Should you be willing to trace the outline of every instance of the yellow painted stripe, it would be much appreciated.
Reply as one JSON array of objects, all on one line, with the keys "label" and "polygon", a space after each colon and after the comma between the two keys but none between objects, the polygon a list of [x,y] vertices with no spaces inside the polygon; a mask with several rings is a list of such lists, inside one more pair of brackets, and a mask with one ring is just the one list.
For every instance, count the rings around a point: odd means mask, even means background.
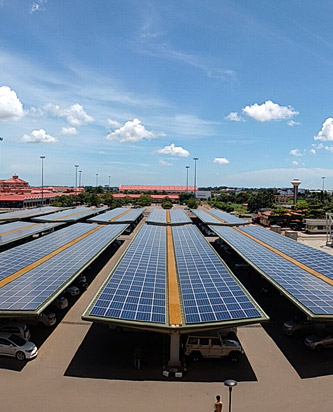
[{"label": "yellow painted stripe", "polygon": [[333,285],[333,280],[327,277],[313,269],[303,264],[297,260],[278,250],[260,240],[249,234],[242,231],[236,227],[232,228],[236,230],[245,236],[246,236],[253,240],[259,244],[265,247],[276,254],[282,257],[288,261],[294,264],[300,268],[313,275],[327,283],[331,285]]},{"label": "yellow painted stripe", "polygon": [[169,325],[174,325],[178,326],[182,325],[180,308],[179,291],[177,276],[177,272],[176,268],[175,257],[173,241],[172,230],[169,225],[167,228],[167,237],[168,269],[168,290],[169,298],[168,296],[169,316]]},{"label": "yellow painted stripe", "polygon": [[0,288],[6,285],[21,276],[45,262],[62,252],[98,230],[104,226],[100,225],[70,242],[53,251],[47,255],[28,265],[0,281]]},{"label": "yellow painted stripe", "polygon": [[218,220],[223,223],[227,224],[227,222],[218,217],[206,210],[205,211],[206,213]]},{"label": "yellow painted stripe", "polygon": [[26,226],[19,228],[13,229],[13,230],[2,233],[0,233],[0,236],[4,236],[18,231],[31,228],[35,226],[39,226],[41,224],[39,223],[35,224],[34,224],[27,226]]},{"label": "yellow painted stripe", "polygon": [[166,210],[166,222],[169,223],[171,222],[170,215],[170,211],[168,210]]},{"label": "yellow painted stripe", "polygon": [[128,210],[113,218],[108,221],[111,222],[112,222],[116,220],[125,215],[131,211],[131,209]]},{"label": "yellow painted stripe", "polygon": [[52,219],[52,221],[54,221],[65,218],[75,215],[82,213],[88,212],[86,211],[78,211],[80,212],[75,212],[68,215],[63,216],[56,218]]}]

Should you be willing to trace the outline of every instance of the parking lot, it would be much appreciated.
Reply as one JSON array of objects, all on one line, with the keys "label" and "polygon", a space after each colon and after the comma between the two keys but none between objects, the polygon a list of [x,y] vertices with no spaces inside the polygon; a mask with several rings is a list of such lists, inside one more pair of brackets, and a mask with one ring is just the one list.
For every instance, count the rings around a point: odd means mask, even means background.
[{"label": "parking lot", "polygon": [[[22,408],[28,411],[84,411],[99,410],[108,411],[129,410],[146,411],[152,409],[159,411],[171,410],[178,411],[190,410],[199,411],[212,410],[215,395],[221,393],[226,409],[228,393],[222,382],[228,378],[237,379],[238,385],[233,391],[233,411],[317,411],[333,411],[333,400],[330,394],[332,384],[333,350],[328,350],[321,353],[306,351],[301,338],[286,337],[282,334],[281,325],[295,308],[279,294],[261,294],[257,284],[258,280],[250,274],[242,274],[244,283],[248,283],[249,290],[271,317],[271,322],[263,326],[257,325],[238,328],[238,337],[244,348],[246,356],[236,365],[226,360],[206,360],[188,365],[188,372],[183,379],[167,378],[162,376],[164,358],[169,346],[167,336],[152,333],[118,332],[112,331],[105,325],[95,325],[81,320],[81,315],[116,262],[127,246],[130,236],[123,236],[124,242],[109,262],[106,256],[94,270],[98,272],[87,291],[78,298],[73,298],[69,309],[57,325],[51,328],[31,328],[32,339],[39,347],[39,355],[34,361],[22,362],[9,358],[0,357],[1,403],[3,410],[16,411]],[[135,370],[133,363],[133,349],[138,343],[143,349],[142,370]]]}]

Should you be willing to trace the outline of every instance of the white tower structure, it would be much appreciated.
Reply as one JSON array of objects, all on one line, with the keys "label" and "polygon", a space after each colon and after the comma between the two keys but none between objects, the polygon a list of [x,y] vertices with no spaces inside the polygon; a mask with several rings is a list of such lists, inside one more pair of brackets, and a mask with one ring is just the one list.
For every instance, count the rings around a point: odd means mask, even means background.
[{"label": "white tower structure", "polygon": [[298,186],[302,183],[301,182],[299,179],[295,178],[291,181],[291,183],[293,186],[293,196],[294,194],[293,201],[295,205],[297,201],[298,190]]}]

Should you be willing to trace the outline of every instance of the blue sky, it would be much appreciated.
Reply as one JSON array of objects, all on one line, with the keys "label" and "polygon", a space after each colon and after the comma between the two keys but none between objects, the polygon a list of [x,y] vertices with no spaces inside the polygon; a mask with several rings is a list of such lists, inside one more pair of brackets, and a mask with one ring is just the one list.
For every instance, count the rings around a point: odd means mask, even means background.
[{"label": "blue sky", "polygon": [[197,180],[199,186],[218,185],[257,187],[290,186],[290,179],[300,178],[304,188],[321,188],[324,175],[326,189],[333,189],[333,49],[332,2],[323,0],[316,5],[313,1],[227,0],[192,1],[180,0],[159,1],[103,0],[0,0],[0,135],[4,140],[0,142],[0,180],[16,173],[34,185],[41,185],[41,155],[45,155],[45,185],[75,184],[75,163],[82,172],[82,184],[95,185],[98,172],[98,184],[107,184],[110,175],[112,185],[127,184],[186,185],[186,165],[190,165],[189,178],[193,185],[194,157],[198,157]]}]

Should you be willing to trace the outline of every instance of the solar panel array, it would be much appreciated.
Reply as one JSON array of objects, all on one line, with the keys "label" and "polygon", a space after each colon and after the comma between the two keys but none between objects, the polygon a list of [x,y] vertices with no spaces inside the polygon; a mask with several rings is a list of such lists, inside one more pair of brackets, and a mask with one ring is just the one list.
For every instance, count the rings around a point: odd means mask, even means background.
[{"label": "solar panel array", "polygon": [[32,217],[46,214],[53,213],[59,210],[62,210],[63,208],[49,206],[49,207],[36,208],[32,209],[26,209],[13,212],[3,213],[0,214],[0,221],[6,221],[6,220],[10,221],[23,219]]},{"label": "solar panel array", "polygon": [[240,320],[254,318],[261,318],[262,314],[249,296],[230,273],[214,251],[196,227],[192,226],[178,226],[172,228],[176,260],[183,301],[185,320],[187,324],[213,322],[219,322],[229,320]]},{"label": "solar panel array", "polygon": [[248,222],[230,214],[216,209],[211,209],[210,208],[209,213],[225,221],[226,223],[234,225],[241,225],[248,224]]},{"label": "solar panel array", "polygon": [[146,221],[147,223],[156,224],[162,224],[164,225],[169,224],[174,225],[181,224],[185,224],[192,223],[192,221],[186,214],[182,209],[173,209],[169,211],[170,222],[168,224],[167,219],[167,211],[162,209],[153,209]]},{"label": "solar panel array", "polygon": [[263,273],[270,279],[292,299],[308,311],[315,315],[333,315],[333,287],[320,279],[314,276],[278,255],[233,229],[229,227],[215,226],[210,226],[220,237],[240,254],[249,262]]},{"label": "solar panel array", "polygon": [[21,245],[0,253],[0,280],[1,280],[23,268],[52,252],[62,246],[72,241],[82,235],[90,231],[98,225],[82,223],[78,223],[50,234],[46,236]]},{"label": "solar panel array", "polygon": [[124,215],[119,217],[115,222],[116,223],[123,223],[127,222],[129,223],[133,222],[144,212],[145,208],[139,208],[137,209],[133,209],[129,212]]},{"label": "solar panel array", "polygon": [[88,316],[118,319],[130,321],[152,322],[162,324],[166,322],[165,300],[166,286],[166,228],[162,226],[145,225],[140,230],[132,243],[107,282],[102,288],[92,305],[88,310]]},{"label": "solar panel array", "polygon": [[45,223],[35,224],[27,222],[17,221],[19,222],[14,222],[1,225],[0,230],[0,246],[13,242],[23,238],[28,237],[41,232],[47,231],[53,228],[64,224],[62,223]]},{"label": "solar panel array", "polygon": [[119,207],[108,211],[104,213],[102,213],[97,216],[88,219],[89,222],[102,223],[108,223],[114,218],[131,209],[127,208],[123,208]]},{"label": "solar panel array", "polygon": [[69,222],[74,222],[87,217],[94,215],[107,209],[107,207],[94,208],[84,207],[77,207],[79,208],[69,209],[59,212],[50,214],[50,215],[38,217],[30,219],[37,222],[50,222],[54,221]]},{"label": "solar panel array", "polygon": [[276,249],[297,260],[307,266],[315,270],[332,279],[333,279],[333,256],[314,248],[300,243],[294,240],[273,232],[257,226],[249,226],[240,230],[251,235]]},{"label": "solar panel array", "polygon": [[196,215],[204,224],[208,224],[219,225],[223,224],[222,222],[205,212],[201,210],[195,209],[191,209],[192,213]]},{"label": "solar panel array", "polygon": [[[57,255],[4,286],[0,290],[0,311],[35,311],[50,300],[51,296],[56,297],[67,284],[72,281],[81,270],[96,257],[120,234],[126,229],[127,225],[108,225],[103,227]],[[91,229],[93,225],[87,225]]]}]

